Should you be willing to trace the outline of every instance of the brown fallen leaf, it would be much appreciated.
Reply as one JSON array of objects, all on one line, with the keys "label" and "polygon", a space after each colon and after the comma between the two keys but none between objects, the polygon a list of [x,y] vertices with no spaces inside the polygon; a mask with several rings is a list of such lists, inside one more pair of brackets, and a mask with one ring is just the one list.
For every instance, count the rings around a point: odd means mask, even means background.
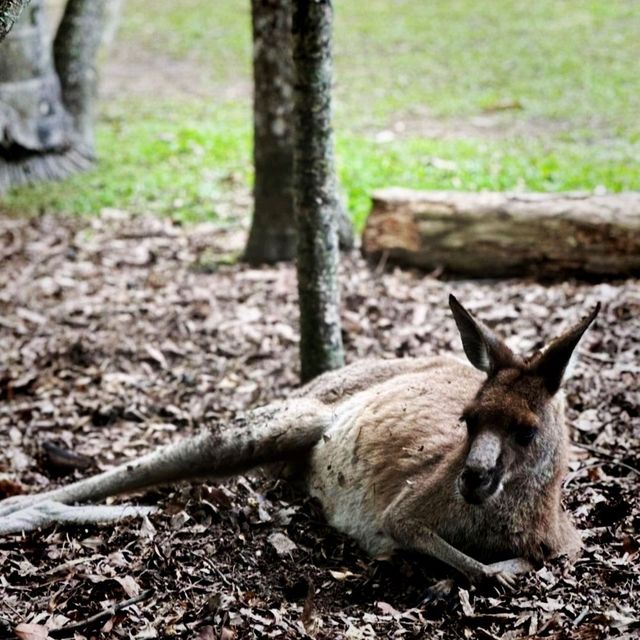
[{"label": "brown fallen leaf", "polygon": [[315,589],[312,581],[309,581],[308,586],[308,590],[303,607],[301,619],[305,632],[313,638],[321,626],[321,621],[317,614],[315,602]]},{"label": "brown fallen leaf", "polygon": [[489,113],[510,110],[523,110],[523,105],[521,101],[517,99],[509,98],[505,98],[507,99],[498,100],[482,108],[485,113]]},{"label": "brown fallen leaf", "polygon": [[343,571],[329,570],[329,572],[334,579],[338,581],[344,581],[350,578],[354,578],[358,577],[356,574],[348,570]]},{"label": "brown fallen leaf", "polygon": [[167,361],[163,353],[157,348],[149,344],[145,344],[144,348],[146,352],[150,357],[154,361],[163,369],[167,369],[168,365]]},{"label": "brown fallen leaf", "polygon": [[622,540],[622,545],[625,552],[632,558],[636,556],[640,550],[640,543],[638,539],[630,535],[625,535]]},{"label": "brown fallen leaf", "polygon": [[94,465],[94,461],[90,457],[77,453],[66,448],[57,445],[51,442],[45,441],[42,445],[43,458],[42,463],[49,472],[56,473],[68,473],[74,470],[84,470]]},{"label": "brown fallen leaf", "polygon": [[380,601],[375,604],[381,611],[385,615],[389,615],[395,619],[399,619],[402,617],[402,613],[391,605],[382,601]]},{"label": "brown fallen leaf", "polygon": [[465,616],[473,616],[475,613],[474,607],[470,602],[469,596],[469,592],[465,589],[460,588],[458,591],[460,603]]},{"label": "brown fallen leaf", "polygon": [[0,476],[0,499],[2,499],[16,495],[20,495],[24,493],[24,489],[21,484],[2,474]]},{"label": "brown fallen leaf", "polygon": [[275,532],[268,537],[268,541],[274,548],[279,556],[282,557],[290,554],[297,549],[297,545],[289,538],[284,534],[279,532]]},{"label": "brown fallen leaf", "polygon": [[115,577],[115,579],[122,587],[126,594],[130,597],[135,597],[139,595],[141,591],[139,584],[136,581],[131,575],[129,575],[122,577]]},{"label": "brown fallen leaf", "polygon": [[50,638],[47,628],[43,625],[26,623],[19,623],[14,630],[15,635],[21,640],[46,640]]}]

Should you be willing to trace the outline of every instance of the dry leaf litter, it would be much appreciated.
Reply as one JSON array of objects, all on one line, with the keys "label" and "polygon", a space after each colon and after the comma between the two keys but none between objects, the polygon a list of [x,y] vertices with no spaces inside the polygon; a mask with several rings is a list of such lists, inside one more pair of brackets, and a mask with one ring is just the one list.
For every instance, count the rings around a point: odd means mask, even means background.
[{"label": "dry leaf litter", "polygon": [[[163,507],[159,515],[104,527],[58,527],[0,540],[0,636],[34,640],[50,637],[91,638],[384,638],[639,638],[640,546],[640,285],[637,280],[595,284],[564,282],[545,286],[527,281],[449,282],[410,271],[372,269],[356,257],[344,257],[341,269],[345,345],[349,362],[365,356],[414,356],[462,350],[445,301],[450,290],[520,351],[532,351],[574,321],[598,300],[604,305],[596,325],[583,340],[573,376],[566,385],[574,446],[565,499],[584,533],[585,551],[573,568],[559,560],[522,579],[515,593],[491,586],[476,589],[460,581],[451,600],[421,605],[429,584],[452,573],[431,560],[404,553],[389,561],[368,558],[353,542],[327,527],[316,504],[284,483],[253,474],[223,483],[202,483],[149,491],[131,500]],[[39,491],[95,472],[191,433],[200,425],[226,418],[236,410],[285,396],[297,383],[296,283],[292,265],[258,269],[216,261],[241,245],[243,235],[206,224],[184,228],[168,220],[131,216],[109,209],[91,220],[44,217],[29,220],[0,217],[0,495]]]}]

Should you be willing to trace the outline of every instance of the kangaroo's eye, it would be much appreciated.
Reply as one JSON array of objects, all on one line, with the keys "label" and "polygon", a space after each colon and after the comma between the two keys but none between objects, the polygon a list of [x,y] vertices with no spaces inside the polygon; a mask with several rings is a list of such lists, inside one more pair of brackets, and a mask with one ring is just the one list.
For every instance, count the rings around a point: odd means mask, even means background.
[{"label": "kangaroo's eye", "polygon": [[522,446],[526,446],[530,444],[534,439],[537,433],[537,429],[532,427],[527,428],[521,428],[517,430],[515,435],[515,439],[518,444]]}]

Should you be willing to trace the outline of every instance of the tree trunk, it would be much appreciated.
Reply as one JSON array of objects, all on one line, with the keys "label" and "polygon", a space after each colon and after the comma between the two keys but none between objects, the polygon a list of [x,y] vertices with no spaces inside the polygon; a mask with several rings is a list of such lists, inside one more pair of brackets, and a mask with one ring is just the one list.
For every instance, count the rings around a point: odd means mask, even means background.
[{"label": "tree trunk", "polygon": [[[254,215],[244,257],[249,263],[256,264],[291,260],[296,257],[297,243],[292,184],[294,141],[292,124],[294,67],[293,62],[291,28],[293,4],[288,0],[252,0],[254,100]],[[353,247],[353,232],[346,208],[341,201],[338,209],[340,245],[348,249]]]},{"label": "tree trunk", "polygon": [[293,95],[293,70],[291,30],[291,17],[292,3],[288,0],[252,0],[254,105],[254,217],[245,253],[245,259],[253,264],[274,262],[293,259],[296,254],[296,237],[293,207],[292,176],[293,168],[293,133],[292,129]]},{"label": "tree trunk", "polygon": [[97,53],[101,42],[104,24],[106,0],[68,0],[55,37],[53,46],[55,67],[61,82],[63,102],[73,121],[77,147],[82,149],[89,157],[94,157],[94,138],[95,100],[97,88]]},{"label": "tree trunk", "polygon": [[397,262],[430,270],[443,269],[449,273],[475,277],[502,277],[517,276],[554,277],[571,275],[583,277],[634,276],[640,275],[640,193],[595,195],[576,193],[540,194],[422,192],[400,189],[388,189],[375,192],[373,199],[373,209],[363,234],[363,253],[376,259],[385,256]]},{"label": "tree trunk", "polygon": [[55,55],[60,78],[54,67],[52,50],[42,8],[43,0],[31,0],[31,4],[11,33],[0,45],[0,193],[8,188],[31,182],[61,179],[90,167],[94,158],[93,143],[93,100],[95,89],[95,59],[101,36],[102,16],[105,0],[69,0],[56,37]]},{"label": "tree trunk", "polygon": [[0,40],[1,42],[11,29],[18,18],[23,8],[28,4],[29,0],[0,0]]},{"label": "tree trunk", "polygon": [[64,177],[78,166],[84,166],[85,160],[72,150],[72,122],[62,103],[60,84],[54,70],[42,6],[42,0],[32,0],[30,7],[17,22],[13,30],[0,45],[0,193],[10,187],[42,179],[56,179]]},{"label": "tree trunk", "polygon": [[337,211],[338,199],[336,187],[331,119],[331,97],[332,65],[331,42],[332,8],[330,0],[299,0],[295,5],[293,17],[293,52],[295,69],[294,148],[294,198],[298,237],[298,253],[297,264],[300,316],[300,352],[302,381],[306,382],[322,372],[342,366],[344,362],[339,309],[339,294],[337,277],[338,257]]}]

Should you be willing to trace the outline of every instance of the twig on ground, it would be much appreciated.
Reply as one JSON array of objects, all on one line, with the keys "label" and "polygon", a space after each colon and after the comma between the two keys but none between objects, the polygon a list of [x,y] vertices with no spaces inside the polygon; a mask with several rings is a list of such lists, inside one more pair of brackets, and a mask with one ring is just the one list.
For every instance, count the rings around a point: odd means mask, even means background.
[{"label": "twig on ground", "polygon": [[602,457],[607,458],[610,462],[627,469],[640,476],[640,470],[633,466],[621,461],[619,457],[615,454],[606,450],[583,443],[575,443],[575,445]]},{"label": "twig on ground", "polygon": [[147,589],[136,596],[121,602],[81,621],[56,629],[49,630],[49,636],[56,638],[61,638],[69,635],[73,635],[76,630],[88,627],[106,618],[111,617],[129,606],[137,603],[147,598],[152,593],[152,589]]}]

